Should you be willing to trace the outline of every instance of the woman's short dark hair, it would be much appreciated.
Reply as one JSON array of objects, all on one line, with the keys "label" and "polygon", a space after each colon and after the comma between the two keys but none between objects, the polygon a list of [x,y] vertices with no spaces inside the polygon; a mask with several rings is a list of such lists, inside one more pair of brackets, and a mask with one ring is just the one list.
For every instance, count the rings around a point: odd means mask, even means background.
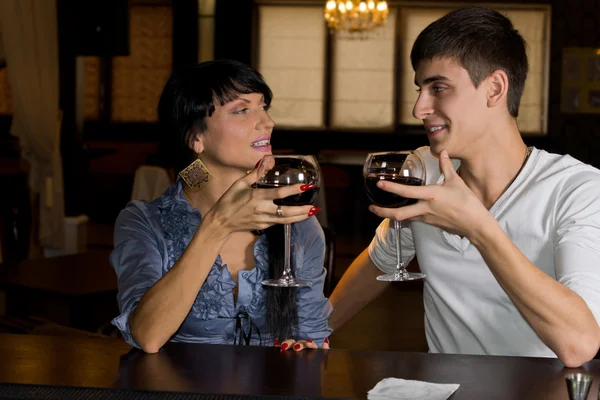
[{"label": "woman's short dark hair", "polygon": [[160,145],[158,164],[168,168],[175,168],[178,172],[191,163],[197,156],[190,147],[197,134],[204,132],[207,127],[207,119],[215,112],[215,103],[223,105],[235,99],[241,94],[261,93],[266,104],[270,105],[273,95],[261,74],[248,65],[232,60],[217,60],[179,69],[172,74],[166,84],[161,95],[158,106],[158,116],[163,138]]},{"label": "woman's short dark hair", "polygon": [[490,8],[474,6],[469,6],[452,11],[429,25],[420,33],[412,47],[411,56],[412,67],[415,71],[421,62],[429,61],[435,57],[448,57],[453,59],[467,70],[473,83],[476,87],[496,70],[502,70],[507,74],[509,82],[508,96],[507,100],[509,113],[514,117],[518,116],[519,107],[528,71],[528,60],[526,50],[526,42],[507,17]]}]

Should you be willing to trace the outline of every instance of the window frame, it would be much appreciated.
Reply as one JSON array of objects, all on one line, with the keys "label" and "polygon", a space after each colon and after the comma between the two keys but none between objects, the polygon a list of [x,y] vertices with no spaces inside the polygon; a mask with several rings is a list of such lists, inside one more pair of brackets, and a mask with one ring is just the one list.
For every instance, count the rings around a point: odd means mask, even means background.
[{"label": "window frame", "polygon": [[[401,124],[400,119],[400,112],[402,91],[403,61],[402,56],[405,46],[411,45],[402,40],[402,23],[408,9],[452,9],[475,4],[490,7],[500,11],[505,10],[528,10],[541,11],[545,13],[543,47],[541,104],[542,122],[541,131],[537,132],[521,131],[522,136],[544,136],[548,135],[549,109],[551,37],[552,9],[551,4],[536,2],[523,4],[507,1],[496,3],[478,3],[465,1],[459,2],[425,2],[395,1],[388,1],[388,7],[396,9],[396,18],[393,89],[394,95],[393,128],[369,128],[363,127],[338,129],[332,126],[333,92],[333,59],[335,40],[331,34],[325,34],[325,52],[323,108],[323,128],[306,127],[278,128],[283,131],[323,131],[346,132],[365,132],[399,134],[422,134],[421,124],[417,121],[413,124]],[[325,0],[253,0],[253,23],[251,55],[251,64],[256,68],[259,64],[260,47],[259,38],[260,21],[259,14],[259,8],[264,6],[317,7],[324,8]]]}]

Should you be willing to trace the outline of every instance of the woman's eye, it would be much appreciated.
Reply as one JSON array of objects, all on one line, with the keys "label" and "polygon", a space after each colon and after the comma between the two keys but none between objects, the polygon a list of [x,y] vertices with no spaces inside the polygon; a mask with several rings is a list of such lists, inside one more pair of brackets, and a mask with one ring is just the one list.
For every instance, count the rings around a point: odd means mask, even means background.
[{"label": "woman's eye", "polygon": [[232,113],[237,114],[247,114],[248,110],[248,108],[242,108],[244,109],[236,110]]}]

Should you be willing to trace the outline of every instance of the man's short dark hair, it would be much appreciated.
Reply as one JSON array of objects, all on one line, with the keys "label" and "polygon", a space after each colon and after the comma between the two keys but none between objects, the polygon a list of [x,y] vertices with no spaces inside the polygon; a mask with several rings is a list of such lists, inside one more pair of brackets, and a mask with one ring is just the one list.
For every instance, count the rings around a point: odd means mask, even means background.
[{"label": "man's short dark hair", "polygon": [[411,63],[415,71],[421,62],[431,60],[436,57],[448,57],[453,59],[466,69],[475,87],[497,70],[503,70],[508,76],[509,84],[507,100],[509,114],[516,118],[528,71],[528,62],[526,48],[526,42],[507,17],[490,8],[474,6],[469,6],[452,11],[429,25],[419,34],[412,48],[411,55]]}]

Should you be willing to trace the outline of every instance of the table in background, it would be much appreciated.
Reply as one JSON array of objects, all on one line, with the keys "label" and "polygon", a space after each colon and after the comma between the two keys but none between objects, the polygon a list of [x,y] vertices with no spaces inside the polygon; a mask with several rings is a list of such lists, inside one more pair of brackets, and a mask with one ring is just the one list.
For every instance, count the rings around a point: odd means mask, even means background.
[{"label": "table in background", "polygon": [[17,317],[38,316],[60,324],[79,329],[94,331],[119,313],[116,299],[117,283],[116,275],[108,260],[109,250],[95,250],[84,253],[5,264],[0,266],[0,289],[6,293],[6,315]]},{"label": "table in background", "polygon": [[9,383],[166,391],[224,394],[268,395],[346,398],[366,398],[366,392],[384,377],[395,377],[441,383],[459,383],[460,387],[450,399],[455,400],[478,399],[545,400],[568,399],[564,377],[567,372],[582,371],[595,376],[590,396],[597,396],[600,379],[600,361],[593,361],[578,369],[565,369],[557,359],[453,355],[370,351],[320,350],[281,353],[278,348],[172,343],[155,355],[149,355],[133,350],[122,340],[107,338],[59,337],[7,334],[0,336],[0,383]]}]

